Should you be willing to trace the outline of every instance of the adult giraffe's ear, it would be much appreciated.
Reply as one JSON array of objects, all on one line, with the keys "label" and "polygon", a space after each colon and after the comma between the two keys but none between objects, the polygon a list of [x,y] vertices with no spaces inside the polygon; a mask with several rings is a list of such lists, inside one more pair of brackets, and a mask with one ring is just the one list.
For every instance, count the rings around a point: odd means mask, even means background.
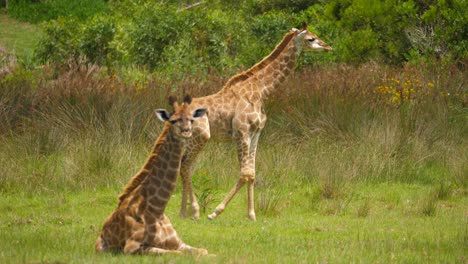
[{"label": "adult giraffe's ear", "polygon": [[192,113],[193,118],[196,119],[200,118],[201,117],[206,114],[207,110],[206,108],[199,108],[195,110]]},{"label": "adult giraffe's ear", "polygon": [[168,121],[170,119],[171,115],[167,110],[163,109],[157,109],[156,108],[155,113],[159,120],[160,120],[164,122]]},{"label": "adult giraffe's ear", "polygon": [[304,20],[302,23],[302,30],[307,30],[308,28],[307,24]]}]

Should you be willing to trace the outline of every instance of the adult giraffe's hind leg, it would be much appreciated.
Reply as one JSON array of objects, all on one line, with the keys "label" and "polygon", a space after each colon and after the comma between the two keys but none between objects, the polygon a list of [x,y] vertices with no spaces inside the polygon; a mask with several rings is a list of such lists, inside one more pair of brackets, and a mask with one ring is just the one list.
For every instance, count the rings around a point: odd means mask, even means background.
[{"label": "adult giraffe's hind leg", "polygon": [[256,220],[256,217],[254,209],[254,192],[255,170],[255,156],[258,140],[260,133],[255,133],[252,137],[247,133],[239,133],[239,135],[236,139],[238,148],[238,157],[240,164],[241,169],[240,174],[238,181],[225,198],[216,208],[214,212],[207,217],[212,220],[216,218],[217,216],[223,212],[225,208],[239,190],[247,183],[248,187],[248,218],[254,221]]}]

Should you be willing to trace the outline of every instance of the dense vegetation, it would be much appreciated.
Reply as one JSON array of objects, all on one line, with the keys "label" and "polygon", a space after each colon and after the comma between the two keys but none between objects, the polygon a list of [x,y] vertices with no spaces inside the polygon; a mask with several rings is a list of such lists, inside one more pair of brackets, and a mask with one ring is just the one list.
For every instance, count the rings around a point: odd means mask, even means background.
[{"label": "dense vegetation", "polygon": [[[276,91],[267,104],[268,121],[259,143],[255,200],[258,220],[255,224],[244,219],[245,203],[242,192],[219,219],[209,222],[205,217],[197,222],[180,219],[177,215],[181,189],[176,190],[167,212],[182,238],[189,244],[205,247],[218,257],[198,259],[184,256],[162,257],[161,262],[243,263],[352,262],[466,263],[467,242],[468,108],[466,63],[467,53],[466,0],[414,1],[331,0],[327,1],[290,0],[212,1],[189,7],[197,1],[175,1],[111,0],[107,1],[9,0],[8,16],[36,24],[24,32],[42,28],[42,37],[34,49],[35,57],[8,54],[0,62],[0,209],[0,236],[7,242],[0,245],[0,263],[36,262],[99,263],[154,263],[154,258],[93,254],[93,243],[105,218],[116,206],[116,197],[130,177],[140,168],[161,128],[152,115],[153,108],[165,107],[168,93],[202,96],[218,91],[232,74],[250,66],[268,54],[287,30],[305,20],[320,37],[334,48],[332,53],[303,54],[296,71],[281,90]],[[210,142],[201,156],[193,179],[202,211],[211,211],[234,183],[238,170],[234,144]]]},{"label": "dense vegetation", "polygon": [[260,59],[272,49],[284,33],[293,26],[299,26],[302,21],[308,21],[313,31],[335,48],[336,52],[318,56],[309,54],[302,63],[307,65],[335,62],[359,63],[377,61],[393,64],[422,61],[434,58],[465,63],[468,53],[467,4],[465,0],[435,1],[368,0],[290,1],[208,1],[187,9],[195,1],[148,1],[144,0],[130,1],[73,1],[73,5],[63,0],[35,1],[17,0],[10,2],[9,13],[13,16],[31,22],[46,21],[44,25],[45,35],[37,47],[36,58],[43,63],[66,63],[71,59],[89,62],[113,68],[127,67],[136,65],[173,74],[177,72],[192,73],[213,70],[231,73],[236,69],[251,65]]}]

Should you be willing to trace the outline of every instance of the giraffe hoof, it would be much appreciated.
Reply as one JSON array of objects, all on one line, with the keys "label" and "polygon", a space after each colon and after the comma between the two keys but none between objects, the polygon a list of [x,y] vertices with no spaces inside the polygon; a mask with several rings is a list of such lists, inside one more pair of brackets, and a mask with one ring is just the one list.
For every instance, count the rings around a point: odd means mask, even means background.
[{"label": "giraffe hoof", "polygon": [[208,255],[208,251],[206,249],[202,248],[198,248],[197,250],[197,254],[200,255]]},{"label": "giraffe hoof", "polygon": [[256,217],[255,213],[249,213],[248,216],[249,219],[253,221],[256,221]]},{"label": "giraffe hoof", "polygon": [[215,219],[217,215],[215,214],[217,213],[213,213],[209,215],[208,214],[208,219],[213,220]]},{"label": "giraffe hoof", "polygon": [[198,212],[194,212],[196,213],[193,213],[192,218],[192,220],[199,220],[200,218],[200,214]]}]

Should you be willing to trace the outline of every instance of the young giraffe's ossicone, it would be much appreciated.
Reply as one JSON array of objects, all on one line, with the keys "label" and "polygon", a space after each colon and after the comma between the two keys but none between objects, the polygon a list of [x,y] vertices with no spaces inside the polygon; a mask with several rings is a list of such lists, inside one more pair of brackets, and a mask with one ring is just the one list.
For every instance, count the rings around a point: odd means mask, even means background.
[{"label": "young giraffe's ossicone", "polygon": [[165,123],[161,134],[156,141],[153,149],[142,169],[134,176],[126,186],[123,192],[119,197],[119,203],[117,209],[106,219],[101,233],[96,242],[95,248],[97,252],[122,252],[126,254],[150,254],[181,253],[186,252],[207,255],[206,249],[200,248],[194,248],[184,243],[178,236],[169,219],[164,213],[166,207],[176,185],[176,180],[179,173],[181,161],[185,148],[186,142],[192,135],[192,122],[206,114],[206,108],[190,108],[191,96],[186,96],[183,103],[179,105],[174,97],[170,97],[169,102],[175,110],[172,114],[163,109],[156,110],[157,117]]},{"label": "young giraffe's ossicone", "polygon": [[199,208],[192,185],[192,174],[198,155],[210,138],[233,138],[237,145],[238,159],[240,163],[240,175],[236,184],[224,199],[208,217],[213,220],[222,212],[233,197],[244,184],[248,184],[248,217],[255,221],[254,200],[255,158],[259,136],[266,123],[266,115],[264,109],[264,103],[276,88],[278,88],[293,71],[298,57],[302,51],[310,50],[315,51],[329,51],[333,49],[309,30],[305,22],[301,30],[293,28],[285,35],[283,39],[269,55],[246,71],[232,77],[220,91],[215,94],[199,98],[194,98],[191,107],[205,107],[208,111],[208,115],[198,120],[194,124],[193,136],[189,141],[187,150],[181,165],[181,175],[183,186],[183,193],[180,213],[182,217],[187,217],[187,200],[190,199],[193,218],[199,219]]}]

